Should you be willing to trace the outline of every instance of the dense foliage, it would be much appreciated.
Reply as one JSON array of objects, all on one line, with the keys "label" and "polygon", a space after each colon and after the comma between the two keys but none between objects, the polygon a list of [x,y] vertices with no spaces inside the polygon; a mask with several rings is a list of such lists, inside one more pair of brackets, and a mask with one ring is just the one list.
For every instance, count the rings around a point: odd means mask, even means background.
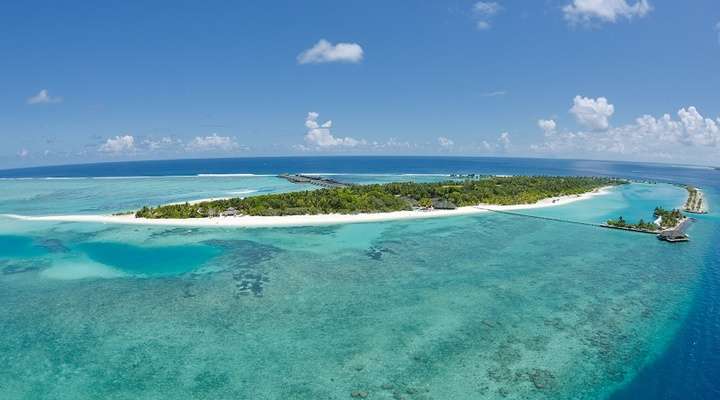
[{"label": "dense foliage", "polygon": [[607,221],[607,225],[621,228],[642,230],[647,231],[659,231],[662,229],[675,228],[684,217],[684,216],[678,209],[671,210],[667,210],[657,206],[653,214],[655,218],[661,217],[660,225],[658,225],[653,222],[645,222],[642,218],[636,223],[628,223],[622,216],[617,219],[612,219]]},{"label": "dense foliage", "polygon": [[204,202],[192,204],[187,203],[161,206],[152,208],[146,207],[136,212],[136,217],[151,218],[197,218],[215,216],[230,212],[247,215],[270,216],[338,213],[342,214],[386,212],[408,210],[417,205],[427,206],[431,199],[447,201],[457,206],[484,204],[508,205],[534,203],[543,199],[557,196],[582,194],[604,186],[621,184],[625,182],[616,179],[585,177],[519,177],[493,177],[460,181],[449,181],[433,183],[417,183],[409,182],[352,186],[348,187],[273,194]]},{"label": "dense foliage", "polygon": [[654,216],[657,218],[662,216],[661,227],[666,228],[672,228],[678,225],[678,223],[685,217],[680,211],[676,209],[670,210],[666,210],[658,206],[654,211]]},{"label": "dense foliage", "polygon": [[642,230],[645,231],[651,231],[655,232],[660,230],[659,226],[652,222],[647,222],[641,219],[636,223],[629,223],[621,216],[617,219],[612,219],[607,221],[606,224],[610,226],[621,228]]}]

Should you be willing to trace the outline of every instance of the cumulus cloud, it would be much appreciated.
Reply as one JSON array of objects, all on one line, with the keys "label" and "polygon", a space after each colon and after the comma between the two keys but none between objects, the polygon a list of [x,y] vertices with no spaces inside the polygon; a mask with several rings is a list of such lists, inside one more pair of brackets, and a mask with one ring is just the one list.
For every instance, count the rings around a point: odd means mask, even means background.
[{"label": "cumulus cloud", "polygon": [[677,111],[676,118],[667,113],[658,118],[647,114],[637,118],[633,123],[600,131],[554,131],[548,135],[546,130],[544,143],[532,147],[536,152],[576,156],[593,155],[602,157],[621,158],[633,157],[637,159],[651,160],[655,159],[678,160],[700,163],[702,159],[715,160],[720,156],[720,118],[715,119],[704,117],[693,105]]},{"label": "cumulus cloud", "polygon": [[358,43],[338,43],[334,45],[325,39],[321,39],[312,47],[302,52],[297,58],[299,64],[318,63],[344,62],[349,63],[357,63],[363,60],[364,53],[363,49]]},{"label": "cumulus cloud", "polygon": [[549,120],[540,119],[539,121],[538,119],[538,126],[542,129],[546,136],[550,136],[556,132],[557,125],[555,121],[551,119]]},{"label": "cumulus cloud", "polygon": [[27,104],[33,105],[42,104],[58,103],[62,102],[62,97],[54,97],[50,95],[47,89],[43,89],[35,95],[27,99]]},{"label": "cumulus cloud", "polygon": [[443,148],[450,148],[454,146],[454,141],[446,137],[438,137],[437,140],[439,145]]},{"label": "cumulus cloud", "polygon": [[575,96],[573,106],[569,112],[574,115],[579,124],[595,130],[603,130],[609,128],[609,118],[614,114],[614,106],[608,103],[607,99],[603,97],[595,99],[579,96]]},{"label": "cumulus cloud", "polygon": [[511,143],[510,134],[507,132],[503,132],[499,137],[497,140],[499,150],[506,151],[510,149]]},{"label": "cumulus cloud", "polygon": [[493,2],[477,1],[473,6],[473,13],[476,20],[476,28],[479,30],[486,30],[491,28],[491,20],[496,14],[502,10],[502,8],[499,3]]},{"label": "cumulus cloud", "polygon": [[574,0],[562,8],[565,19],[572,23],[591,23],[595,21],[613,23],[622,18],[631,19],[637,17],[644,17],[653,9],[647,0],[639,0],[633,4],[628,4],[627,0]]},{"label": "cumulus cloud", "polygon": [[331,134],[332,123],[331,119],[321,124],[318,123],[319,114],[315,112],[309,112],[306,117],[305,124],[306,128],[308,129],[304,138],[307,143],[318,148],[347,147],[355,147],[366,142],[359,140],[349,137],[336,137]]},{"label": "cumulus cloud", "polygon": [[212,135],[206,136],[198,136],[196,137],[186,145],[186,150],[198,152],[226,152],[240,149],[241,147],[234,138],[227,136],[220,136],[214,132]]},{"label": "cumulus cloud", "polygon": [[165,136],[158,139],[152,138],[148,138],[142,141],[142,146],[147,149],[151,151],[159,151],[176,149],[182,145],[182,140],[167,136]]},{"label": "cumulus cloud", "polygon": [[106,153],[114,154],[129,153],[135,151],[135,138],[131,135],[126,135],[120,136],[118,135],[113,138],[109,138],[99,147],[99,151]]},{"label": "cumulus cloud", "polygon": [[480,150],[487,152],[507,152],[511,147],[511,138],[509,132],[502,132],[495,141],[493,144],[485,140],[482,141],[480,145]]}]

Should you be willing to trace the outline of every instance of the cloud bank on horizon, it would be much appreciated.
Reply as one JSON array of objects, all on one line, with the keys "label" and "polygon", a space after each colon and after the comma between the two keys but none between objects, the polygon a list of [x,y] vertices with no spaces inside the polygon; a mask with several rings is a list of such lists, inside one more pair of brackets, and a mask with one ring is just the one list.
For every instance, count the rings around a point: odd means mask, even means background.
[{"label": "cloud bank on horizon", "polygon": [[558,130],[556,121],[541,119],[536,123],[544,133],[544,142],[530,146],[536,153],[549,155],[570,154],[589,156],[611,155],[615,158],[628,158],[644,160],[674,160],[676,155],[682,154],[690,160],[694,157],[712,159],[720,153],[720,117],[714,119],[705,117],[693,106],[684,107],[677,111],[677,120],[667,113],[658,118],[647,114],[636,118],[634,122],[614,127],[610,125],[610,118],[614,112],[614,106],[604,97],[594,99],[580,96],[576,96],[570,111],[587,130]]}]

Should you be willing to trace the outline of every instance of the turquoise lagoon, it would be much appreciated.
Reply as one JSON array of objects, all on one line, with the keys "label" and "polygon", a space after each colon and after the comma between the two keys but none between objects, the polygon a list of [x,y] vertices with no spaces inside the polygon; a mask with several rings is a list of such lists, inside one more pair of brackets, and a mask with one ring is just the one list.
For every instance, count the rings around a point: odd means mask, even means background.
[{"label": "turquoise lagoon", "polygon": [[[103,224],[28,222],[0,217],[0,388],[7,399],[346,399],[355,391],[367,391],[369,399],[592,399],[608,397],[661,355],[683,322],[694,299],[713,226],[702,221],[692,228],[693,243],[676,247],[659,241],[655,237],[513,216],[489,214],[411,221],[290,228],[256,229],[154,227]],[[270,176],[207,176],[99,179],[44,179],[4,180],[0,200],[0,213],[32,215],[112,213],[150,204],[305,189]],[[622,215],[627,219],[650,218],[654,206],[677,207],[685,200],[685,189],[667,184],[634,184],[613,189],[608,195],[553,208],[531,210],[526,213],[595,223]],[[444,179],[436,176],[348,175],[343,178],[356,182]]]}]

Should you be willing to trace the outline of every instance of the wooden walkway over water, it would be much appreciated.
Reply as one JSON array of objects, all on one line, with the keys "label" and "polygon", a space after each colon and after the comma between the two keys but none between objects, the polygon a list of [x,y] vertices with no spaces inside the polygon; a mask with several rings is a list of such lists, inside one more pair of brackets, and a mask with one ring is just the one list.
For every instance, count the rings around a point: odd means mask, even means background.
[{"label": "wooden walkway over water", "polygon": [[[675,229],[660,232],[656,231],[641,230],[637,229],[612,226],[606,224],[583,222],[551,217],[547,217],[521,213],[520,212],[506,211],[489,208],[480,206],[476,206],[475,208],[495,213],[540,220],[591,227],[596,228],[613,229],[636,233],[651,234],[662,238],[662,236],[675,237],[684,236],[687,229],[692,221],[691,217],[686,219]],[[680,241],[678,240],[670,240],[670,242]],[[684,241],[688,241],[686,235]]]},{"label": "wooden walkway over water", "polygon": [[483,207],[481,206],[474,207],[481,210],[489,211],[495,213],[516,216],[534,219],[543,220],[562,223],[578,225],[594,227],[603,227],[603,225],[599,224],[569,220],[557,218],[539,216],[510,211],[506,211]]},{"label": "wooden walkway over water", "polygon": [[348,187],[352,185],[345,183],[333,179],[320,176],[315,176],[299,174],[282,174],[277,177],[279,177],[287,180],[290,182],[298,184],[310,184],[318,186],[325,188],[339,188]]}]

